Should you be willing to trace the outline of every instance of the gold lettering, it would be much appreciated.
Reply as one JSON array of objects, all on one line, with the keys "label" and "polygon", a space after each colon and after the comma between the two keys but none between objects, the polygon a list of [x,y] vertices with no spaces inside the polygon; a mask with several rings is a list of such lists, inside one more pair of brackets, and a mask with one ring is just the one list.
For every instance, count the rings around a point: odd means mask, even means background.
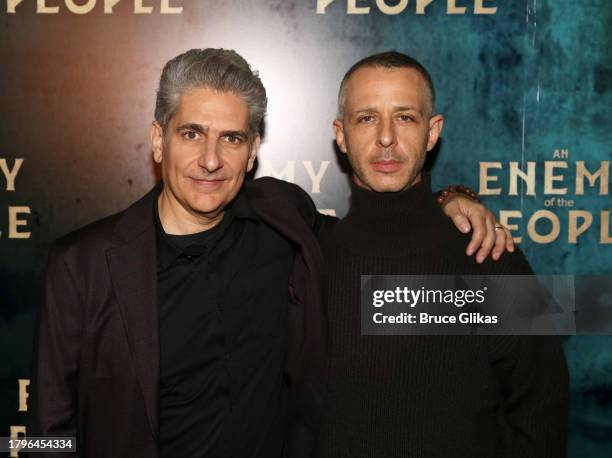
[{"label": "gold lettering", "polygon": [[[20,426],[10,426],[10,434],[9,432],[10,439],[16,440],[17,439],[22,439],[25,437],[26,433],[26,427],[24,426],[18,425]],[[19,456],[19,452],[14,450],[13,449],[10,453],[9,457],[12,458],[18,458]]]},{"label": "gold lettering", "polygon": [[182,14],[183,10],[183,6],[174,6],[176,7],[170,6],[170,0],[162,0],[161,2],[160,13],[163,14]]},{"label": "gold lettering", "polygon": [[81,15],[86,14],[92,11],[96,4],[96,0],[89,0],[83,5],[77,5],[74,0],[65,0],[66,6],[72,13]]},{"label": "gold lettering", "polygon": [[521,178],[527,185],[526,195],[535,196],[535,188],[536,178],[535,174],[536,166],[536,162],[527,162],[527,173],[523,172],[519,167],[519,162],[510,162],[510,182],[509,195],[518,196],[518,178]]},{"label": "gold lettering", "polygon": [[23,412],[27,412],[27,400],[29,396],[27,387],[31,384],[29,379],[18,379],[19,393],[19,406],[18,411]]},{"label": "gold lettering", "polygon": [[612,237],[610,233],[610,211],[601,211],[600,215],[601,219],[600,234],[600,243],[605,244],[612,244]]},{"label": "gold lettering", "polygon": [[600,181],[599,195],[609,195],[609,169],[610,161],[601,161],[601,166],[595,173],[591,173],[586,169],[584,161],[576,161],[576,195],[584,195],[584,179],[587,178],[590,187],[594,187],[598,178]]},{"label": "gold lettering", "polygon": [[[569,230],[568,241],[573,244],[577,243],[577,238],[588,229],[591,225],[593,220],[593,216],[590,212],[582,210],[569,210]],[[579,227],[578,225],[578,218],[582,218],[583,222]]]},{"label": "gold lettering", "polygon": [[18,219],[19,214],[30,214],[30,208],[26,206],[17,206],[13,207],[9,207],[9,239],[29,239],[32,232],[19,232],[18,229],[21,226],[27,226],[27,220]]},{"label": "gold lettering", "polygon": [[491,0],[475,0],[474,5],[474,14],[484,14],[482,15],[491,14],[496,14],[497,10],[497,7],[485,7],[484,4],[485,1],[493,1]]},{"label": "gold lettering", "polygon": [[550,194],[555,195],[562,195],[567,194],[567,188],[554,188],[554,183],[558,181],[563,181],[564,177],[561,175],[554,175],[555,168],[561,168],[568,169],[568,164],[564,161],[545,161],[544,165],[545,165],[544,183],[545,185],[544,189],[544,193],[548,195]]},{"label": "gold lettering", "polygon": [[376,3],[381,12],[388,15],[396,15],[404,11],[408,4],[408,0],[400,0],[398,4],[394,6],[390,6],[386,4],[385,0],[376,0]]},{"label": "gold lettering", "polygon": [[16,7],[24,0],[8,0],[7,3],[7,13],[11,14],[15,14],[16,10]]},{"label": "gold lettering", "polygon": [[137,14],[151,14],[153,11],[153,7],[149,6],[144,6],[143,3],[144,0],[135,0],[134,3],[134,13]]},{"label": "gold lettering", "polygon": [[[522,212],[515,210],[500,210],[500,216],[499,220],[501,225],[505,227],[511,232],[520,230],[517,224],[512,224],[509,222],[510,218],[522,218]],[[522,237],[513,237],[514,242],[518,244],[522,242]]]},{"label": "gold lettering", "polygon": [[425,8],[434,0],[417,0],[416,10],[416,14],[425,14]]},{"label": "gold lettering", "polygon": [[57,14],[59,11],[59,6],[51,7],[47,6],[45,0],[37,0],[37,13],[44,14]]},{"label": "gold lettering", "polygon": [[25,159],[15,159],[15,161],[12,170],[9,169],[7,163],[6,159],[0,159],[0,169],[4,175],[7,183],[6,187],[6,191],[15,191],[15,180],[20,169]]},{"label": "gold lettering", "polygon": [[369,14],[370,10],[370,7],[359,7],[357,6],[357,2],[361,0],[348,0],[347,7],[347,13],[350,14]]},{"label": "gold lettering", "polygon": [[488,187],[488,182],[498,182],[498,176],[488,176],[488,170],[493,168],[498,169],[502,168],[501,162],[480,162],[480,182],[479,195],[501,195],[501,188],[497,188],[493,189]]},{"label": "gold lettering", "polygon": [[[548,210],[538,210],[533,214],[528,223],[528,233],[531,239],[537,243],[546,244],[553,242],[558,236],[560,232],[560,223],[558,217],[552,212]],[[551,230],[548,234],[544,235],[537,233],[536,228],[536,224],[538,220],[544,218],[548,219],[552,224]]]},{"label": "gold lettering", "polygon": [[325,14],[326,8],[335,0],[317,0],[317,6],[316,13],[319,14]]},{"label": "gold lettering", "polygon": [[315,172],[313,166],[312,161],[303,161],[303,164],[312,183],[312,187],[311,192],[314,194],[320,194],[320,184],[323,177],[329,165],[330,161],[322,161],[318,172]]},{"label": "gold lettering", "polygon": [[293,183],[295,182],[295,162],[292,160],[287,161],[286,165],[284,169],[280,171],[276,171],[272,164],[271,160],[262,160],[262,169],[261,176],[270,176],[287,181]]},{"label": "gold lettering", "polygon": [[465,14],[467,8],[465,7],[457,7],[456,4],[456,0],[448,0],[447,5],[447,14]]},{"label": "gold lettering", "polygon": [[105,0],[104,11],[105,14],[112,14],[114,6],[116,6],[119,2],[121,0]]}]

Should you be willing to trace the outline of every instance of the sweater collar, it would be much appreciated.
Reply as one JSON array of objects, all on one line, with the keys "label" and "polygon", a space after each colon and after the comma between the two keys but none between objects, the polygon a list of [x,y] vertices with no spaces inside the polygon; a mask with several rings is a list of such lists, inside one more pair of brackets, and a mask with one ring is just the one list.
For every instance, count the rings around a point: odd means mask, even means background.
[{"label": "sweater collar", "polygon": [[352,186],[351,203],[347,217],[359,220],[392,220],[398,222],[402,221],[410,223],[416,219],[439,211],[439,207],[431,191],[431,182],[429,174],[423,174],[422,179],[410,188],[400,192],[374,192],[361,187],[353,183]]},{"label": "sweater collar", "polygon": [[352,186],[351,204],[347,216],[337,224],[336,234],[346,247],[363,254],[391,256],[404,255],[408,252],[419,251],[430,251],[446,241],[451,236],[455,235],[456,229],[449,231],[449,219],[445,216],[431,191],[431,180],[429,174],[423,174],[421,181],[404,191],[393,193],[381,193],[367,190],[356,185]]}]

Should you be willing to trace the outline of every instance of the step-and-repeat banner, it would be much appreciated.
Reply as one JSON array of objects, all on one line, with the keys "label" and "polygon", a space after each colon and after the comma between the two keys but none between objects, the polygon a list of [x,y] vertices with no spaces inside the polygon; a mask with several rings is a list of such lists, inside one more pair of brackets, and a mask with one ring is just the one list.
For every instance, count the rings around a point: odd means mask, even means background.
[{"label": "step-and-repeat banner", "polygon": [[[157,181],[148,138],[159,74],[166,60],[190,48],[219,47],[236,49],[259,71],[270,98],[265,139],[257,164],[256,176],[272,175],[299,184],[310,193],[320,209],[343,217],[348,207],[348,178],[334,149],[331,125],[336,111],[336,95],[342,75],[358,58],[391,48],[414,56],[430,70],[438,92],[438,111],[447,116],[441,145],[431,163],[435,188],[459,182],[475,189],[514,235],[538,274],[612,275],[610,173],[612,108],[612,3],[607,0],[139,0],[1,0],[0,29],[0,436],[22,435],[25,430],[34,319],[40,303],[40,279],[48,247],[55,238],[123,208],[145,193]],[[563,338],[571,375],[570,457],[609,457],[612,449],[612,336],[576,336]]]}]

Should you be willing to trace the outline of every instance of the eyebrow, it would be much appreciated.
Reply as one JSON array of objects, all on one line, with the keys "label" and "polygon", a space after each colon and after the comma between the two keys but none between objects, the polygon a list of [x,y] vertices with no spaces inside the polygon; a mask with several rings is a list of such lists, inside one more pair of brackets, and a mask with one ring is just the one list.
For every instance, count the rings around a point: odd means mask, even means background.
[{"label": "eyebrow", "polygon": [[[177,126],[176,130],[179,132],[185,130],[192,130],[200,133],[207,134],[210,130],[208,126],[203,125],[195,123],[187,123]],[[225,130],[220,132],[220,137],[232,135],[239,137],[243,139],[248,139],[247,133],[243,130]]]},{"label": "eyebrow", "polygon": [[224,130],[226,131],[221,131],[220,134],[221,137],[226,136],[236,136],[246,140],[248,136],[246,132],[242,130]]},{"label": "eyebrow", "polygon": [[181,125],[177,126],[176,130],[178,131],[187,130],[192,130],[201,133],[207,133],[210,127],[195,123],[186,123]]}]

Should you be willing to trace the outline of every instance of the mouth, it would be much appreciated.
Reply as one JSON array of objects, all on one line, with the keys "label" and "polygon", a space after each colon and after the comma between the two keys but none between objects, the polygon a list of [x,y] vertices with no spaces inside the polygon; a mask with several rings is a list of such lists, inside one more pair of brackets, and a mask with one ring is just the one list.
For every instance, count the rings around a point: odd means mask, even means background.
[{"label": "mouth", "polygon": [[189,178],[196,187],[204,191],[209,191],[217,189],[222,186],[225,179],[204,179],[189,177]]},{"label": "mouth", "polygon": [[377,171],[383,173],[392,173],[396,172],[400,170],[402,166],[402,162],[394,160],[382,160],[376,161],[371,163],[372,168]]}]

